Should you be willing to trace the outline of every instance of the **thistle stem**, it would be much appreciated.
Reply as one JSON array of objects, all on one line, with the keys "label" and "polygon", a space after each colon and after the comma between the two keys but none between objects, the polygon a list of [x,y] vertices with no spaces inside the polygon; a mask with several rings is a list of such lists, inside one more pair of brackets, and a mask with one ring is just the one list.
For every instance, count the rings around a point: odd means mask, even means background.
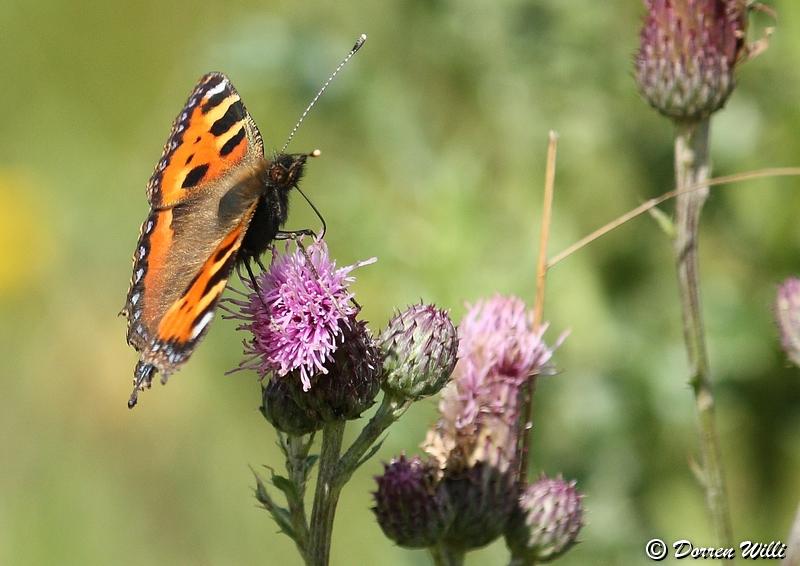
[{"label": "thistle stem", "polygon": [[405,401],[398,401],[388,394],[384,393],[381,405],[353,443],[347,450],[340,460],[337,472],[337,480],[344,484],[349,480],[353,473],[363,461],[364,456],[384,431],[404,413],[411,404]]},{"label": "thistle stem", "polygon": [[345,426],[345,421],[334,421],[325,425],[322,432],[322,442],[317,481],[312,513],[306,562],[310,566],[328,566],[329,560],[332,531],[336,508],[343,483],[338,481],[336,475]]},{"label": "thistle stem", "polygon": [[403,401],[398,401],[385,393],[381,405],[354,442],[340,458],[345,422],[341,421],[326,424],[322,432],[322,442],[317,483],[312,512],[311,523],[306,555],[307,566],[328,566],[333,524],[338,499],[342,489],[354,472],[363,461],[365,455],[384,431],[403,414],[411,403]]},{"label": "thistle stem", "polygon": [[287,498],[290,516],[294,531],[294,539],[301,555],[306,556],[309,531],[304,502],[306,486],[306,480],[308,475],[307,464],[308,455],[313,437],[306,442],[302,436],[292,435],[280,435],[286,456],[286,467],[289,474],[289,478],[297,491],[297,498],[291,497]]},{"label": "thistle stem", "polygon": [[[683,322],[683,331],[688,356],[690,376],[689,381],[694,393],[698,420],[706,496],[718,545],[722,547],[733,547],[733,539],[718,437],[715,421],[715,405],[706,346],[700,299],[698,258],[697,249],[698,232],[701,210],[709,192],[708,186],[698,190],[678,194],[676,205],[676,235],[674,244]],[[710,176],[709,143],[710,123],[707,118],[698,122],[678,124],[675,139],[675,167],[677,189],[697,185],[708,180]]]},{"label": "thistle stem", "polygon": [[460,566],[464,564],[465,552],[462,550],[458,549],[442,544],[430,548],[429,550],[436,566]]}]

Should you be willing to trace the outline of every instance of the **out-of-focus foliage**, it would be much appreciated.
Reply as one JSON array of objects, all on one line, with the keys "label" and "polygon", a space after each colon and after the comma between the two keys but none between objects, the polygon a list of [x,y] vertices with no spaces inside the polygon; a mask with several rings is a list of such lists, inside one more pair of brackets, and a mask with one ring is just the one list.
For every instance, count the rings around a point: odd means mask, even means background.
[{"label": "out-of-focus foliage", "polygon": [[[127,290],[131,253],[147,208],[144,187],[176,114],[199,75],[212,69],[229,73],[271,148],[279,148],[308,100],[360,32],[369,33],[367,45],[329,90],[291,144],[296,152],[320,148],[324,155],[310,164],[304,186],[328,220],[330,252],[343,264],[376,254],[379,263],[359,271],[355,290],[375,331],[384,325],[394,309],[424,299],[463,315],[463,303],[498,292],[533,298],[534,263],[547,130],[561,133],[552,251],[556,251],[642,200],[669,189],[671,178],[671,126],[639,99],[631,74],[642,9],[639,2],[598,2],[594,0],[373,2],[163,2],[109,3],[5,0],[0,19],[0,109],[0,342],[4,369],[0,386],[0,564],[297,564],[295,549],[254,503],[249,465],[280,464],[272,431],[258,411],[261,390],[253,374],[222,375],[237,364],[242,346],[233,322],[220,319],[186,367],[165,386],[146,392],[132,413],[126,407],[135,355],[124,343],[124,321],[116,316]],[[561,564],[628,564],[640,561],[648,538],[712,540],[700,491],[687,464],[698,453],[669,243],[653,221],[644,216],[563,262],[550,275],[545,315],[556,332],[571,327],[571,337],[555,356],[562,375],[542,379],[537,390],[532,460],[533,470],[577,479],[587,508],[583,540]],[[770,311],[777,282],[800,269],[800,180],[772,179],[712,191],[701,240],[703,287],[722,441],[737,539],[785,538],[800,488],[800,374],[785,364]],[[738,88],[712,125],[715,174],[800,162],[800,3],[775,0],[781,22],[768,53],[741,68]],[[393,453],[415,452],[435,414],[435,402],[424,401],[393,427],[378,456],[355,475],[339,506],[333,548],[334,564],[427,564],[425,552],[400,550],[384,537],[369,510],[373,476]],[[508,555],[501,542],[470,556],[470,564],[499,564]],[[290,227],[317,226],[313,213],[296,197]]]}]

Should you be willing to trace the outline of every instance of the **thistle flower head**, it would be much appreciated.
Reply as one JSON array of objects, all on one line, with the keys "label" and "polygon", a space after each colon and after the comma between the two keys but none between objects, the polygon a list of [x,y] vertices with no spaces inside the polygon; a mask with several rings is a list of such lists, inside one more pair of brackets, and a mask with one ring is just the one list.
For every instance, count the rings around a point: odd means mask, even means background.
[{"label": "thistle flower head", "polygon": [[453,520],[443,538],[450,545],[465,549],[473,549],[487,545],[502,535],[506,529],[518,500],[518,490],[514,474],[515,470],[501,471],[487,463],[480,462],[465,470],[450,469],[446,470],[441,482],[453,508]]},{"label": "thistle flower head", "polygon": [[442,470],[456,471],[484,462],[501,471],[507,471],[516,458],[520,404],[520,388],[534,375],[551,372],[549,364],[553,351],[541,340],[547,325],[534,330],[532,313],[527,310],[523,301],[514,297],[495,296],[470,308],[459,328],[459,352],[452,382],[444,389],[439,407],[440,418],[436,426],[429,432],[423,447],[439,464]]},{"label": "thistle flower head", "polygon": [[411,548],[423,548],[435,545],[441,537],[452,520],[452,514],[447,495],[436,482],[434,469],[417,457],[409,460],[402,455],[385,465],[383,475],[376,477],[377,491],[373,493],[375,505],[372,509],[385,535],[401,546]]},{"label": "thistle flower head", "polygon": [[342,330],[342,343],[333,354],[331,361],[326,362],[327,376],[319,373],[311,378],[310,389],[299,392],[298,380],[292,378],[293,374],[281,379],[288,379],[295,384],[294,401],[303,409],[311,414],[315,414],[324,422],[355,419],[360,417],[361,413],[373,405],[381,386],[381,354],[364,321],[355,321]]},{"label": "thistle flower head", "polygon": [[800,367],[800,278],[789,278],[779,286],[775,306],[776,317],[784,350],[791,361]]},{"label": "thistle flower head", "polygon": [[323,422],[317,413],[298,404],[296,400],[296,384],[288,379],[274,378],[262,384],[262,404],[260,410],[264,417],[278,430],[289,434],[298,435],[308,434],[322,428]]},{"label": "thistle flower head", "polygon": [[384,355],[384,390],[403,399],[416,400],[438,393],[448,380],[455,366],[458,344],[458,338],[455,328],[446,311],[437,308],[431,305],[420,304],[411,306],[394,316],[380,336],[379,343]]},{"label": "thistle flower head", "polygon": [[520,496],[518,506],[510,522],[506,537],[508,545],[515,557],[525,557],[528,561],[543,562],[558,558],[574,544],[583,525],[583,516],[582,497],[575,487],[575,481],[567,482],[560,476],[554,479],[542,476],[538,481],[530,485]]},{"label": "thistle flower head", "polygon": [[258,294],[249,281],[245,280],[251,291],[248,301],[234,301],[242,310],[236,315],[247,322],[239,328],[251,332],[252,336],[245,344],[246,361],[240,367],[255,369],[262,377],[271,373],[281,377],[297,371],[305,391],[310,388],[312,375],[329,373],[325,363],[332,361],[334,353],[342,342],[345,329],[353,324],[358,308],[350,302],[353,296],[348,287],[353,280],[350,274],[355,268],[375,261],[370,260],[353,265],[337,268],[335,261],[330,259],[325,241],[318,240],[304,250],[301,246],[290,252],[288,245],[283,253],[275,253],[269,269],[257,277]]},{"label": "thistle flower head", "polygon": [[747,19],[746,3],[742,0],[645,0],[646,14],[640,37],[640,46],[635,62],[637,83],[644,98],[655,108],[668,117],[681,120],[695,120],[704,118],[722,107],[735,86],[734,70],[744,50]]}]

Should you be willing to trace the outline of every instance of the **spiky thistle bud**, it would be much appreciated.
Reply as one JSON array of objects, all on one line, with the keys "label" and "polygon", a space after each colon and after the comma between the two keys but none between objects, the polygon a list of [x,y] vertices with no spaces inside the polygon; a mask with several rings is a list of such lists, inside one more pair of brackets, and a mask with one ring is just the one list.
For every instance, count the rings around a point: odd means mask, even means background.
[{"label": "spiky thistle bud", "polygon": [[453,520],[444,537],[445,542],[452,546],[466,550],[478,548],[489,544],[503,534],[514,509],[518,498],[518,490],[512,471],[501,471],[486,463],[479,463],[469,468],[459,471],[445,471],[442,484],[453,507]]},{"label": "spiky thistle bud", "polygon": [[553,480],[544,476],[528,487],[519,498],[519,503],[509,524],[506,539],[513,556],[523,558],[527,561],[546,562],[559,557],[575,544],[578,535],[583,525],[582,495],[576,490],[574,481],[568,482],[559,476]]},{"label": "spiky thistle bud", "polygon": [[292,435],[302,435],[321,429],[324,423],[317,413],[300,406],[295,400],[297,394],[295,381],[274,376],[268,382],[262,385],[262,405],[260,409],[265,418],[278,430]]},{"label": "spiky thistle bud", "polygon": [[446,494],[435,479],[435,469],[416,457],[410,460],[402,455],[384,466],[384,474],[375,478],[379,489],[374,494],[375,505],[372,509],[385,535],[402,547],[421,548],[433,546],[439,541],[452,519],[452,511]]},{"label": "spiky thistle bud", "polygon": [[744,0],[645,0],[646,14],[640,37],[640,48],[635,59],[636,77],[640,91],[646,100],[662,114],[677,120],[699,120],[707,117],[725,104],[735,85],[735,68],[742,59],[747,21],[747,8]]},{"label": "spiky thistle bud", "polygon": [[438,393],[447,382],[455,366],[458,346],[458,340],[456,330],[446,311],[438,309],[432,305],[419,304],[411,306],[393,317],[379,338],[379,345],[384,354],[384,379],[383,388],[391,394],[404,399],[417,400]]},{"label": "spiky thistle bud", "polygon": [[800,278],[789,278],[779,286],[775,306],[776,317],[784,350],[791,361],[800,367]]}]

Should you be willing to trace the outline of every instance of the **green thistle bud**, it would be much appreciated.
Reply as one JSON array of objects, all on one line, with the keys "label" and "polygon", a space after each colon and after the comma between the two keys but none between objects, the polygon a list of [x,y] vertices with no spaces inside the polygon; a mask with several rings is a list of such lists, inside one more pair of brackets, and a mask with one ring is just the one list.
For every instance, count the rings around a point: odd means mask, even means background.
[{"label": "green thistle bud", "polygon": [[292,390],[294,400],[301,408],[309,413],[318,415],[323,421],[348,420],[359,418],[362,412],[370,408],[374,403],[381,386],[381,355],[364,321],[351,321],[348,327],[343,328],[343,341],[334,352],[332,361],[325,364],[328,373],[318,373],[310,378],[310,388],[306,391],[301,390],[301,379],[293,379],[295,385]]},{"label": "green thistle bud", "polygon": [[454,518],[443,539],[448,545],[466,550],[482,547],[490,543],[503,534],[517,502],[518,491],[511,472],[502,472],[488,464],[481,463],[454,474],[446,471],[442,481],[453,509]]},{"label": "green thistle bud", "polygon": [[375,478],[378,485],[377,491],[373,493],[375,502],[373,509],[379,524],[386,536],[401,546],[409,548],[423,548],[433,546],[438,542],[452,519],[452,511],[445,492],[436,481],[435,469],[416,457],[410,460],[401,455],[384,466],[384,474]]},{"label": "green thistle bud", "polygon": [[295,380],[273,376],[267,384],[262,386],[262,405],[260,409],[265,418],[277,429],[288,434],[301,435],[316,431],[322,428],[323,422],[316,413],[300,406],[294,399],[298,392],[293,390],[298,388]]},{"label": "green thistle bud", "polygon": [[575,482],[566,482],[561,477],[550,479],[543,476],[538,481],[528,487],[519,499],[519,503],[511,519],[505,538],[513,556],[527,561],[544,562],[552,560],[560,556],[573,546],[583,525],[583,510],[581,502],[582,497],[575,488]]},{"label": "green thistle bud", "polygon": [[416,400],[438,393],[447,382],[455,366],[458,346],[458,340],[455,328],[446,311],[438,309],[435,306],[421,304],[411,306],[393,317],[379,338],[379,344],[384,354],[384,388],[388,393],[405,399]]},{"label": "green thistle bud", "polygon": [[784,350],[791,361],[800,367],[800,279],[794,278],[789,278],[779,286],[775,306],[776,317]]},{"label": "green thistle bud", "polygon": [[640,36],[640,47],[635,60],[636,79],[641,93],[648,102],[661,113],[671,118],[681,120],[699,120],[707,117],[725,104],[735,85],[734,69],[742,59],[747,21],[747,9],[744,0],[644,0],[647,12]]}]

